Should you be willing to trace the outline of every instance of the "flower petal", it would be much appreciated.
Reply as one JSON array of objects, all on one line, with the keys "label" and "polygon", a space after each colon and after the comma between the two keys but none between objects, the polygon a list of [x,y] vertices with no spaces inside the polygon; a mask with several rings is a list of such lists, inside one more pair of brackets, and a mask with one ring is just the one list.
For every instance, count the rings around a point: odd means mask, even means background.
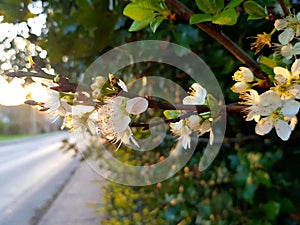
[{"label": "flower petal", "polygon": [[282,56],[288,60],[292,58],[294,54],[294,49],[292,45],[290,44],[282,46],[282,48],[280,50]]},{"label": "flower petal", "polygon": [[148,102],[145,98],[139,97],[135,97],[135,98],[128,100],[126,104],[126,111],[130,114],[137,115],[145,111],[148,107]]},{"label": "flower petal", "polygon": [[191,138],[189,135],[184,135],[179,138],[182,145],[184,149],[186,149],[190,148]]},{"label": "flower petal", "polygon": [[205,101],[207,93],[206,89],[202,87],[199,83],[195,83],[190,87],[194,90],[191,94],[191,96],[188,96],[183,99],[183,104],[192,105],[192,104],[196,104],[201,105],[205,103]]},{"label": "flower petal", "polygon": [[[293,76],[298,77],[300,73],[300,60],[298,59],[297,58],[293,64],[292,63],[291,71],[293,75]],[[295,51],[296,49],[296,44],[297,46],[297,50],[298,48],[297,52],[294,53],[296,54],[300,54],[300,43],[296,43],[295,46]]]},{"label": "flower petal", "polygon": [[274,67],[273,72],[274,70],[275,76],[276,81],[277,81],[281,84],[286,83],[289,78],[290,78],[290,74],[289,70],[286,69],[282,67]]},{"label": "flower petal", "polygon": [[288,117],[292,117],[298,113],[300,107],[300,103],[294,100],[286,100],[283,102],[283,106],[281,110],[282,115]]},{"label": "flower petal", "polygon": [[288,140],[291,134],[291,128],[288,123],[282,120],[279,120],[275,123],[275,127],[277,135],[283,140],[285,141]]},{"label": "flower petal", "polygon": [[122,90],[128,92],[128,89],[125,83],[120,79],[119,79],[117,83],[121,88]]},{"label": "flower petal", "polygon": [[258,121],[257,125],[256,123],[255,132],[259,135],[263,135],[267,134],[271,131],[273,127],[273,123],[272,119],[267,117],[268,118],[264,118]]},{"label": "flower petal", "polygon": [[294,33],[294,32],[292,28],[289,28],[285,30],[278,36],[279,41],[282,45],[286,45],[293,39],[295,34]]},{"label": "flower petal", "polygon": [[264,116],[268,116],[269,115],[279,107],[281,106],[282,102],[282,101],[278,95],[278,93],[274,91],[269,90],[260,95],[260,99],[258,107],[259,107],[259,109],[260,115]]},{"label": "flower petal", "polygon": [[115,130],[118,133],[120,133],[124,131],[128,128],[128,126],[131,121],[130,117],[125,115],[121,115],[123,116],[116,117],[111,119]]},{"label": "flower petal", "polygon": [[202,87],[199,83],[193,83],[191,86],[198,94],[199,95],[206,97],[207,93],[206,89]]},{"label": "flower petal", "polygon": [[283,30],[287,25],[287,21],[284,19],[279,19],[275,20],[274,26],[276,30]]},{"label": "flower petal", "polygon": [[198,100],[197,97],[193,96],[186,96],[183,100],[183,104],[188,105],[197,105],[198,104]]}]

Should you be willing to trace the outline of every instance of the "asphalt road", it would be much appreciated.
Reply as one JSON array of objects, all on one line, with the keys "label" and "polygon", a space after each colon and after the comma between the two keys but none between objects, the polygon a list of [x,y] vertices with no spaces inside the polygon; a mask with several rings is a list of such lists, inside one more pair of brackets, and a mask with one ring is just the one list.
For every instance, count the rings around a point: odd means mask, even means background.
[{"label": "asphalt road", "polygon": [[59,149],[61,145],[60,140],[70,136],[65,132],[59,132],[57,133],[49,134],[10,142],[0,143],[0,225],[30,225],[34,224],[38,214],[42,213],[45,209],[51,205],[53,200],[58,195],[79,165],[78,157],[74,158],[72,153],[65,153]]}]

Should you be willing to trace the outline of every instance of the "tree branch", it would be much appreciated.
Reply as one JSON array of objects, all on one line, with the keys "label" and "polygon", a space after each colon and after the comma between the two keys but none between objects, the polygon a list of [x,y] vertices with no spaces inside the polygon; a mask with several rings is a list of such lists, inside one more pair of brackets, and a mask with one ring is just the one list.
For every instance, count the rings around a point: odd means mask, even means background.
[{"label": "tree branch", "polygon": [[[239,61],[248,66],[251,71],[259,78],[267,81],[269,80],[268,75],[261,70],[257,62],[247,54],[237,45],[230,39],[220,30],[218,30],[214,27],[207,23],[204,22],[202,23],[195,24],[197,27],[205,32],[221,44],[236,57]],[[194,14],[190,9],[177,0],[165,0],[168,5],[171,6],[177,11],[178,15],[188,21],[189,21],[190,17]]]},{"label": "tree branch", "polygon": [[7,73],[7,76],[12,77],[19,77],[17,78],[24,77],[38,77],[48,79],[52,79],[50,80],[54,79],[55,76],[48,74],[41,70],[42,71],[36,72],[27,72],[21,71],[11,72]]},{"label": "tree branch", "polygon": [[172,119],[168,119],[161,121],[154,122],[150,124],[138,123],[132,123],[131,122],[130,127],[139,127],[144,128],[141,130],[148,130],[150,127],[151,124],[151,127],[156,126],[162,125],[168,123],[173,123],[178,122],[182,119],[188,118],[188,117],[192,115],[196,115],[196,112],[189,112],[187,113],[182,115],[182,116]]},{"label": "tree branch", "polygon": [[285,16],[288,16],[289,15],[289,11],[288,8],[287,8],[285,3],[284,0],[278,0],[282,9]]}]

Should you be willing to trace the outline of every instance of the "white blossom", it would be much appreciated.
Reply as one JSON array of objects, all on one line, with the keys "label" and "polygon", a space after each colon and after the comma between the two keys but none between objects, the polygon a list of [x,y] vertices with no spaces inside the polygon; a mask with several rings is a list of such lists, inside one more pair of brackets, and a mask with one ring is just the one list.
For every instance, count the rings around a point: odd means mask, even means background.
[{"label": "white blossom", "polygon": [[170,130],[175,136],[179,136],[178,140],[181,145],[182,145],[184,149],[186,149],[190,148],[191,139],[190,134],[192,133],[191,129],[187,126],[185,120],[181,120],[178,122],[174,123],[170,123]]},{"label": "white blossom", "polygon": [[98,76],[93,79],[95,81],[91,84],[92,94],[92,95],[94,99],[98,99],[100,97],[101,91],[101,90],[103,86],[106,81],[106,79],[102,76]]},{"label": "white blossom", "polygon": [[290,15],[282,19],[277,19],[274,24],[275,29],[279,31],[283,30],[283,32],[278,36],[279,42],[283,45],[287,45],[290,41],[294,39],[294,37],[299,37],[300,33],[300,13],[296,14],[298,15]]},{"label": "white blossom", "polygon": [[300,54],[300,44],[299,42],[294,45],[290,44],[289,44],[281,46],[280,51],[281,55],[283,56],[285,61],[287,62],[294,57],[299,54]]},{"label": "white blossom", "polygon": [[98,121],[100,126],[100,130],[103,136],[114,143],[120,142],[119,147],[122,143],[127,144],[132,143],[139,147],[138,144],[134,138],[131,130],[129,126],[131,120],[130,115],[137,115],[143,112],[147,109],[148,105],[148,101],[144,98],[138,97],[132,99],[128,99],[123,97],[117,96],[118,97],[108,99],[105,103],[98,111]]},{"label": "white blossom", "polygon": [[50,89],[50,90],[47,91],[48,96],[49,96],[44,103],[44,107],[53,119],[53,123],[54,122],[61,116],[65,117],[66,115],[71,114],[72,110],[72,108],[70,104],[68,103],[66,99],[60,96],[59,92]]},{"label": "white blossom", "polygon": [[245,67],[239,67],[239,70],[236,71],[233,76],[233,80],[237,81],[231,88],[232,91],[236,93],[243,93],[250,89],[254,85],[250,85],[249,82],[253,82],[254,80],[254,76],[252,72],[249,68]]},{"label": "white blossom", "polygon": [[197,115],[192,115],[186,119],[186,123],[189,128],[194,132],[196,132],[198,136],[202,136],[204,134],[208,132],[210,133],[210,137],[209,139],[211,144],[213,143],[214,137],[212,130],[212,118],[201,118],[201,116]]},{"label": "white blossom", "polygon": [[85,106],[80,105],[76,106],[72,106],[72,118],[71,126],[69,127],[71,132],[83,132],[90,131],[91,135],[95,135],[97,132],[98,127],[97,122],[98,117],[97,116],[97,112],[94,107],[90,106]]},{"label": "white blossom", "polygon": [[283,99],[287,99],[294,98],[299,99],[300,97],[300,89],[299,80],[300,66],[300,62],[298,59],[292,64],[291,71],[285,68],[281,67],[274,67],[273,72],[274,70],[275,77],[274,75],[275,83],[275,87],[273,88],[279,95]]},{"label": "white blossom", "polygon": [[201,86],[201,85],[197,83],[193,83],[195,84],[192,84],[191,89],[190,96],[185,97],[183,100],[183,104],[190,105],[201,105],[205,104],[205,100],[206,100],[207,93],[206,89]]},{"label": "white blossom", "polygon": [[262,93],[264,94],[259,95],[255,90],[251,89],[246,93],[245,93],[240,97],[245,101],[241,103],[247,105],[251,105],[244,110],[247,112],[246,122],[247,121],[253,120],[258,121],[261,116],[266,116],[270,114],[275,110],[281,105],[281,100],[276,91],[270,91],[272,90]]},{"label": "white blossom", "polygon": [[272,129],[274,126],[278,136],[284,141],[288,140],[291,134],[291,132],[294,128],[297,121],[297,119],[295,119],[295,116],[298,112],[300,107],[300,103],[294,100],[283,100],[282,103],[281,107],[271,113],[269,116],[265,117],[258,121],[256,125],[255,132],[260,135],[264,135],[269,133]]}]

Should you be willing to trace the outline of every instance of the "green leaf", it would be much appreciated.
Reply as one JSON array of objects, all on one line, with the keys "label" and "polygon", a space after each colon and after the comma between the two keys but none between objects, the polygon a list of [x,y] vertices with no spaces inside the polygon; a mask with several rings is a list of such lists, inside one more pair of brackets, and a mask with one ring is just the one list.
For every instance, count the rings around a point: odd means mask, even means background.
[{"label": "green leaf", "polygon": [[154,33],[155,33],[160,24],[163,22],[164,18],[162,16],[158,16],[156,17],[151,21],[150,26],[150,27],[153,32]]},{"label": "green leaf", "polygon": [[139,0],[135,2],[141,9],[149,9],[153,11],[161,12],[162,10],[157,0]]},{"label": "green leaf", "polygon": [[165,110],[163,113],[166,118],[168,119],[172,119],[176,118],[180,115],[181,111],[179,110]]},{"label": "green leaf", "polygon": [[130,32],[138,31],[145,28],[146,27],[147,27],[150,22],[151,21],[145,20],[141,21],[134,21],[131,25],[128,30]]},{"label": "green leaf", "polygon": [[189,23],[191,24],[195,24],[208,21],[211,21],[212,17],[211,15],[205,14],[193,14],[190,19]]},{"label": "green leaf", "polygon": [[259,63],[264,65],[268,67],[273,69],[274,67],[278,66],[276,61],[273,59],[269,58],[265,56],[261,56],[259,59]]},{"label": "green leaf", "polygon": [[255,170],[255,176],[258,183],[263,185],[267,187],[271,187],[272,186],[270,177],[268,173],[261,170],[257,170],[256,172]]},{"label": "green leaf", "polygon": [[280,211],[280,204],[278,202],[272,201],[267,202],[269,203],[264,204],[263,209],[264,212],[267,218],[271,220],[275,220],[278,215]]},{"label": "green leaf", "polygon": [[236,24],[237,20],[237,15],[235,9],[231,8],[230,8],[226,10],[225,10],[221,13],[212,17],[212,22],[216,24],[223,25],[232,25]]},{"label": "green leaf", "polygon": [[234,8],[241,4],[243,1],[244,0],[232,0],[226,5],[225,9]]},{"label": "green leaf", "polygon": [[147,18],[141,21],[135,21],[133,22],[128,30],[129,32],[138,31],[142,29],[143,29],[149,25],[152,20],[153,22],[153,20],[155,17],[155,15],[153,14],[151,15]]},{"label": "green leaf", "polygon": [[264,7],[263,7],[257,3],[253,1],[245,1],[243,5],[245,12],[249,14],[248,20],[252,20],[265,18],[267,15],[267,13]]},{"label": "green leaf", "polygon": [[156,13],[153,12],[153,9],[143,8],[141,8],[138,4],[134,3],[130,3],[124,8],[123,13],[126,16],[136,21],[141,21],[145,20],[150,17],[154,15],[155,17]]},{"label": "green leaf", "polygon": [[207,14],[211,14],[215,15],[220,13],[224,7],[224,0],[196,0],[196,3],[199,9],[205,13]]},{"label": "green leaf", "polygon": [[214,5],[215,10],[215,14],[217,14],[221,12],[223,10],[224,6],[224,0],[214,0],[216,1],[211,1]]}]

